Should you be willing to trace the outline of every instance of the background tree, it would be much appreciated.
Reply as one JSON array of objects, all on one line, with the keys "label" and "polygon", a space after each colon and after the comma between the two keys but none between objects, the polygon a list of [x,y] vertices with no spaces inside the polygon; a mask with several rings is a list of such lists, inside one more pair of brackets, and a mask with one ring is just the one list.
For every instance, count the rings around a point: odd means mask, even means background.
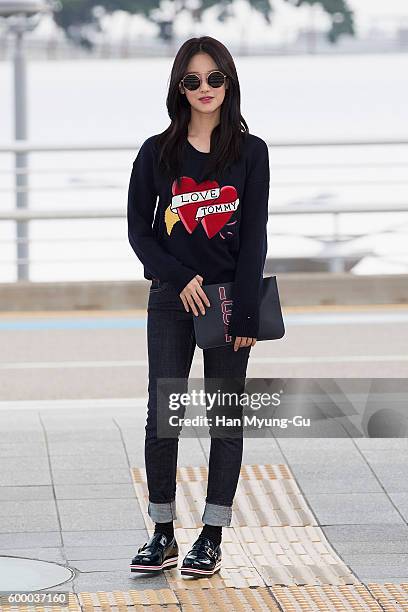
[{"label": "background tree", "polygon": [[[92,47],[92,33],[101,31],[101,17],[119,10],[141,15],[159,27],[158,36],[161,40],[171,41],[174,35],[173,24],[179,14],[184,11],[188,11],[196,22],[200,22],[203,14],[209,8],[218,7],[218,20],[224,22],[233,16],[233,0],[197,0],[196,6],[192,5],[190,0],[173,0],[173,14],[172,19],[163,19],[157,16],[160,11],[161,0],[62,0],[62,9],[54,14],[55,21],[66,33],[70,39],[85,47]],[[354,35],[354,28],[353,13],[348,4],[347,0],[283,0],[296,8],[306,4],[311,6],[320,5],[330,19],[331,26],[326,35],[329,42],[335,43],[343,34]],[[273,0],[247,0],[251,7],[262,15],[268,24],[272,24],[272,16],[274,12]]]}]

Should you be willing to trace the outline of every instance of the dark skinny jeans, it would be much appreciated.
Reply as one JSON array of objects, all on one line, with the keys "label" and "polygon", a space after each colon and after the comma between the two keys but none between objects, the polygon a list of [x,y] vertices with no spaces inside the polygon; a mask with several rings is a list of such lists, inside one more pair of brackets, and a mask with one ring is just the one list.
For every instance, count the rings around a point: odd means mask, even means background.
[{"label": "dark skinny jeans", "polygon": [[[178,292],[169,282],[153,279],[149,292],[147,327],[149,377],[148,384],[148,410],[145,431],[145,467],[149,494],[148,513],[154,522],[166,522],[176,519],[176,484],[178,445],[179,437],[167,438],[157,436],[157,378],[172,378],[185,379],[186,387],[196,345],[193,320],[194,314],[186,311]],[[231,524],[233,499],[236,491],[242,462],[243,446],[243,436],[234,432],[234,437],[220,437],[219,431],[213,435],[209,428],[211,439],[208,472],[207,492],[202,521],[210,525],[227,526]],[[203,350],[205,392],[232,391],[239,393],[244,390],[247,365],[251,347],[243,347],[234,352],[232,343],[226,346]],[[220,380],[226,380],[222,389],[219,385]]]}]

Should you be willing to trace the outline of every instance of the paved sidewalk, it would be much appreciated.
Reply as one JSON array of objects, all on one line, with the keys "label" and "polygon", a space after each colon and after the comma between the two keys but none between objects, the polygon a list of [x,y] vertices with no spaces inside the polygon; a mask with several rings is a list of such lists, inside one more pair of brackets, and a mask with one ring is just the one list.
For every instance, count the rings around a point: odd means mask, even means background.
[{"label": "paved sidewalk", "polygon": [[[163,588],[167,585],[165,578],[130,574],[128,565],[137,548],[148,535],[132,481],[131,467],[144,467],[143,455],[145,411],[142,400],[113,401],[65,402],[33,403],[0,404],[0,426],[3,433],[0,443],[0,554],[54,561],[75,569],[75,578],[64,586],[63,590],[82,591]],[[408,582],[408,439],[262,439],[245,438],[243,464],[285,464],[291,469],[303,496],[332,547],[361,582]],[[179,444],[179,466],[207,466],[209,439],[182,438]]]},{"label": "paved sidewalk", "polygon": [[[108,612],[124,605],[153,612],[155,604],[171,610],[205,610],[199,598],[205,595],[211,610],[273,610],[301,612],[335,609],[335,602],[341,602],[346,610],[401,612],[408,608],[408,438],[257,438],[245,438],[242,476],[234,506],[234,525],[223,531],[223,568],[219,575],[194,586],[181,582],[177,569],[157,577],[130,573],[129,562],[152,528],[146,516],[144,472],[144,429],[146,417],[146,318],[144,312],[120,313],[17,313],[0,316],[1,343],[5,348],[0,359],[0,582],[5,577],[5,563],[40,560],[55,570],[72,569],[70,580],[59,584],[29,566],[15,573],[21,591],[29,577],[42,581],[42,588],[76,594],[69,612]],[[257,343],[251,356],[247,377],[300,378],[324,377],[389,378],[407,377],[408,312],[406,308],[351,309],[292,309],[285,313],[286,334],[283,342]],[[179,446],[179,526],[175,529],[183,552],[198,530],[205,497],[205,470],[208,466],[210,439],[181,438]],[[190,377],[202,377],[202,351],[196,348]]]}]

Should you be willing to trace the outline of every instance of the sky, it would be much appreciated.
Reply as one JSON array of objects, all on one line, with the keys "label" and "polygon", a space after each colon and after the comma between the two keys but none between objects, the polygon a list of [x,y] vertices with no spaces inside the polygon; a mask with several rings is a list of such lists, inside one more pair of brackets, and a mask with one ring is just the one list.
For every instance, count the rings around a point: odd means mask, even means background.
[{"label": "sky", "polygon": [[351,0],[350,4],[354,9],[359,11],[364,16],[377,15],[398,14],[408,16],[408,6],[406,0]]}]

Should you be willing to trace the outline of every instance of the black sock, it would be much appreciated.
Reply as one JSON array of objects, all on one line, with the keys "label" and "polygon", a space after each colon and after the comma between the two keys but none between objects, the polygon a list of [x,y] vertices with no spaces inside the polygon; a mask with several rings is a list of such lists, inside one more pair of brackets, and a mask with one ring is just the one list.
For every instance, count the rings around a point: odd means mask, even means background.
[{"label": "black sock", "polygon": [[160,523],[155,523],[155,529],[154,533],[155,533],[159,532],[164,534],[167,536],[168,540],[172,539],[174,535],[174,528],[173,521],[168,521],[170,522]]},{"label": "black sock", "polygon": [[200,534],[200,536],[206,537],[210,539],[214,544],[218,545],[221,543],[222,537],[222,526],[216,526],[205,524]]}]

